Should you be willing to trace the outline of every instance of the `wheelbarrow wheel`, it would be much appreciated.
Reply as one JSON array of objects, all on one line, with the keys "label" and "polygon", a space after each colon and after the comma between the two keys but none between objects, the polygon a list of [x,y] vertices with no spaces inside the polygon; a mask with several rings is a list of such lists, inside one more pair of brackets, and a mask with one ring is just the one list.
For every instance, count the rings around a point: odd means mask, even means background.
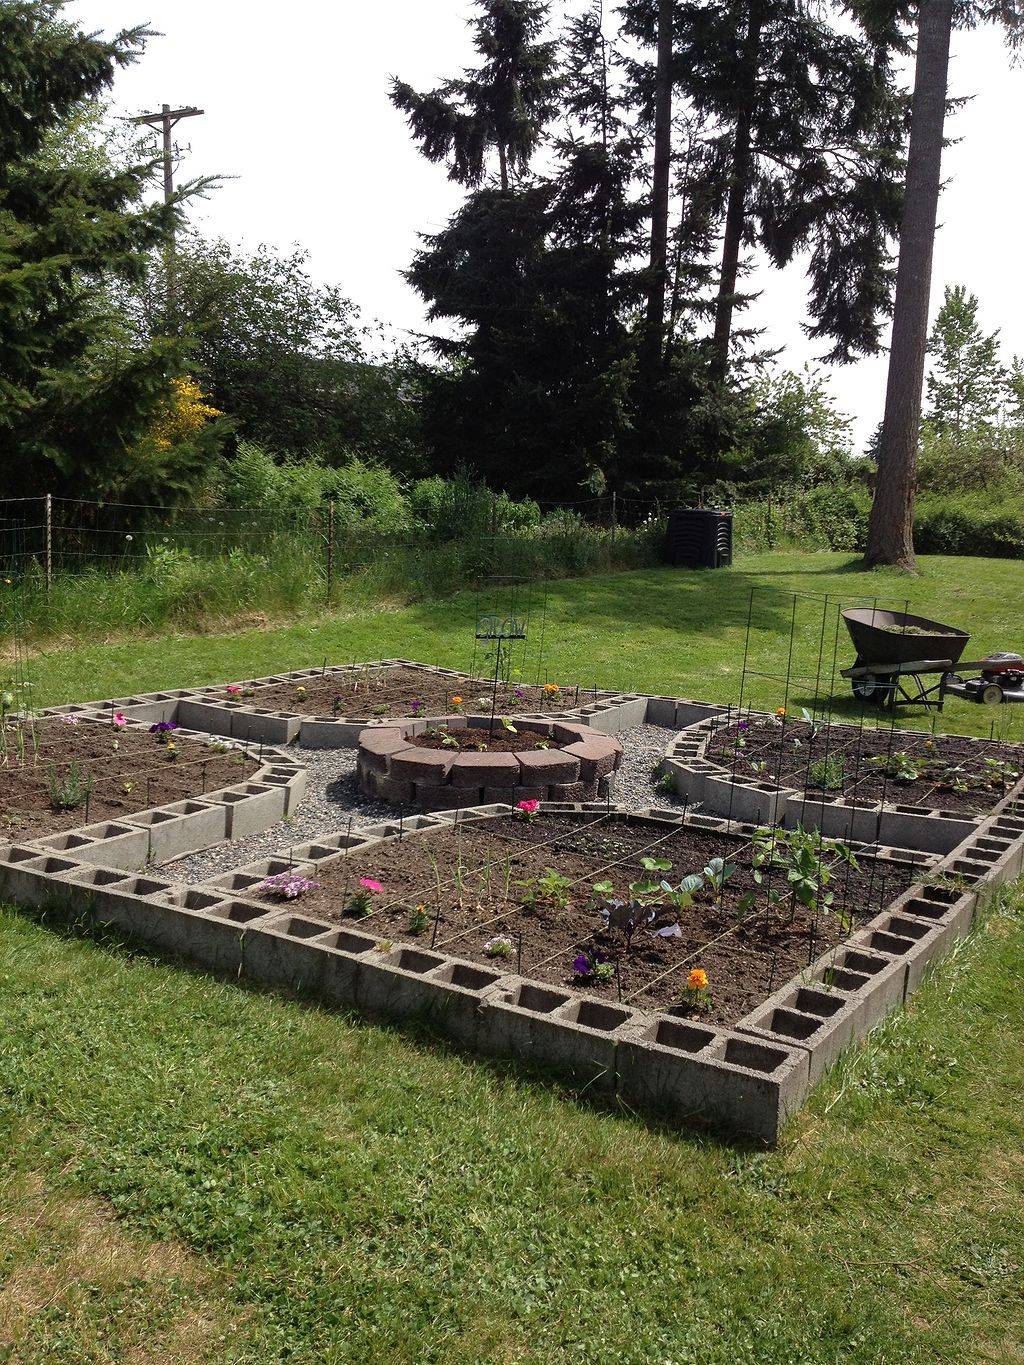
[{"label": "wheelbarrow wheel", "polygon": [[[886,688],[884,683],[876,675],[868,673],[851,679],[851,685],[854,696],[859,700],[876,704],[885,705],[884,700],[880,701],[880,697],[884,698]],[[859,658],[854,667],[862,667]]]}]

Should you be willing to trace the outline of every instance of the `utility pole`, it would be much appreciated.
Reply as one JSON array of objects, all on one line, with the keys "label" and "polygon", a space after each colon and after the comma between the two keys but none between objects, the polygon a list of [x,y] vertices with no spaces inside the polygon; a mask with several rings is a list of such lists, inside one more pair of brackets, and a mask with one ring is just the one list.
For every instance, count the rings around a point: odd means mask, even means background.
[{"label": "utility pole", "polygon": [[[203,115],[205,110],[190,106],[173,109],[167,104],[162,104],[160,112],[146,113],[132,118],[131,122],[137,125],[146,125],[161,133],[163,170],[164,200],[168,204],[172,201],[174,192],[173,183],[174,159],[176,148],[172,140],[172,130],[182,119]],[[173,318],[175,309],[174,255],[173,229],[168,247],[166,267],[168,315]]]}]

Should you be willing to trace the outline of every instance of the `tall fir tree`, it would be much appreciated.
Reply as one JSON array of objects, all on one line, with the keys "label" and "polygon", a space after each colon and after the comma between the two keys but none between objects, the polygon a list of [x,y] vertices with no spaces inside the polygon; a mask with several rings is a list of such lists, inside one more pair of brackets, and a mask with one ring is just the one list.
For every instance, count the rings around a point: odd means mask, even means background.
[{"label": "tall fir tree", "polygon": [[[127,346],[108,303],[107,286],[115,279],[140,279],[148,253],[165,247],[179,208],[143,202],[155,169],[151,163],[113,164],[103,157],[54,155],[52,140],[79,118],[83,102],[94,100],[110,87],[116,70],[138,58],[148,34],[139,28],[108,39],[84,33],[63,18],[63,0],[5,0],[0,6],[0,434],[2,485],[8,496],[52,491],[102,497],[133,489],[139,451],[153,447],[153,435],[175,404],[173,379],[185,370],[183,343],[163,336],[141,346]],[[207,448],[201,435],[185,449],[163,454],[164,465],[152,475],[183,487],[201,468]],[[173,454],[181,456],[177,470],[169,463]]]},{"label": "tall fir tree", "polygon": [[997,424],[1007,385],[1007,374],[999,359],[999,332],[983,333],[978,320],[979,300],[962,285],[945,287],[943,303],[935,319],[928,342],[931,365],[927,378],[928,420],[938,434],[958,436]]},{"label": "tall fir tree", "polygon": [[932,265],[940,188],[951,36],[954,26],[969,28],[986,22],[1001,25],[1011,47],[1019,47],[1024,37],[1024,4],[1017,0],[920,0],[910,10],[901,0],[876,0],[873,17],[885,30],[895,31],[902,20],[915,23],[916,49],[910,131],[900,231],[886,395],[874,496],[870,513],[865,561],[869,565],[893,565],[912,572],[916,567],[913,539],[917,457],[928,328]]},{"label": "tall fir tree", "polygon": [[475,0],[478,13],[472,22],[475,47],[482,60],[481,64],[425,93],[396,78],[392,81],[391,100],[406,116],[413,135],[428,160],[447,163],[450,178],[468,187],[480,186],[487,177],[492,155],[497,157],[499,187],[507,191],[512,181],[526,173],[544,126],[555,108],[554,44],[540,39],[546,25],[547,5],[539,0]]}]

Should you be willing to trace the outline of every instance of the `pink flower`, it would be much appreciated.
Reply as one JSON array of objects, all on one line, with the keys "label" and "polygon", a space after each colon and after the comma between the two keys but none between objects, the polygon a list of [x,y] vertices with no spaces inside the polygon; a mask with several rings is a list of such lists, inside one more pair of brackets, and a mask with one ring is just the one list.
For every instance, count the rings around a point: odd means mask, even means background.
[{"label": "pink flower", "polygon": [[63,723],[72,726],[76,726],[79,724],[79,720],[78,716],[71,714],[66,714],[61,717]]},{"label": "pink flower", "polygon": [[238,695],[242,690],[241,685],[237,684],[228,684],[225,689],[229,695]]},{"label": "pink flower", "polygon": [[359,884],[367,891],[373,893],[381,893],[383,889],[382,884],[377,881],[370,878],[362,877]]},{"label": "pink flower", "polygon": [[527,799],[518,803],[516,809],[520,810],[527,814],[534,814],[538,811],[540,803],[537,799]]},{"label": "pink flower", "polygon": [[127,725],[127,721],[122,712],[115,712],[113,719],[113,725],[118,728],[123,728]]}]

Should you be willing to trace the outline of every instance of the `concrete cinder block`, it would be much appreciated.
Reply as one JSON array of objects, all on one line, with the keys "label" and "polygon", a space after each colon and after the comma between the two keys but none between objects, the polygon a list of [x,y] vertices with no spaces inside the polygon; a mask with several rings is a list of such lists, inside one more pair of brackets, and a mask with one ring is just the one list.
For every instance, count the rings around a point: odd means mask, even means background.
[{"label": "concrete cinder block", "polygon": [[226,809],[226,837],[233,840],[241,839],[250,834],[262,832],[282,819],[285,809],[285,787],[248,782],[211,795],[211,802],[222,804]]},{"label": "concrete cinder block", "polygon": [[774,1045],[731,1031],[715,1029],[667,1016],[656,1016],[617,1044],[618,1093],[626,1103],[669,1113],[679,1120],[704,1122],[745,1132],[769,1144],[777,1141],[782,1123],[801,1104],[809,1084],[809,1058],[806,1050]]},{"label": "concrete cinder block", "polygon": [[149,843],[147,859],[157,862],[167,862],[188,853],[199,851],[223,840],[227,832],[227,809],[224,804],[216,801],[186,799],[182,801],[133,816],[131,822],[145,829]]},{"label": "concrete cinder block", "polygon": [[354,748],[358,746],[360,733],[367,728],[365,720],[346,721],[319,717],[303,719],[300,724],[299,735],[299,743],[302,748],[331,749]]}]

